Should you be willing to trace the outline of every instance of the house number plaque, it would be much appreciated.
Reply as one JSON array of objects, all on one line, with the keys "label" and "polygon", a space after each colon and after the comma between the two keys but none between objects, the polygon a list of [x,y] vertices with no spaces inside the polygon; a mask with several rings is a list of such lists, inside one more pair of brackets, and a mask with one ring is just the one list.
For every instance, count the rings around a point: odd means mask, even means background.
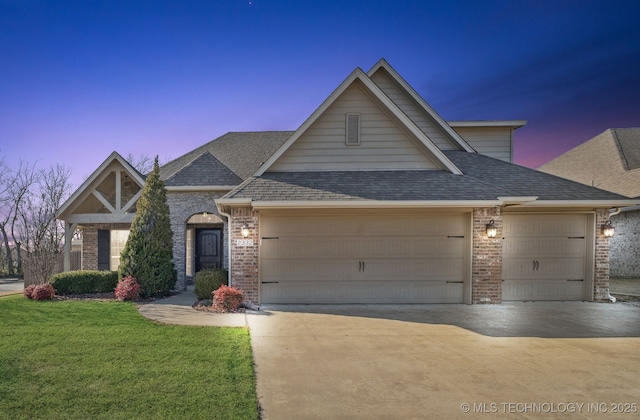
[{"label": "house number plaque", "polygon": [[237,239],[236,242],[236,246],[242,247],[253,246],[254,244],[254,240],[252,239]]}]

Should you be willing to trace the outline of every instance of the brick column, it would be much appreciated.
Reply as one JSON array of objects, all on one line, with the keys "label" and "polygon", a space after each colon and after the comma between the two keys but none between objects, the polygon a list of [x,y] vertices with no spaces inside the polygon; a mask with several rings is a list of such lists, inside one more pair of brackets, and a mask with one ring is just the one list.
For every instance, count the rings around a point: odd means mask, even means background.
[{"label": "brick column", "polygon": [[[502,302],[502,219],[501,208],[483,208],[473,210],[473,244],[472,267],[472,304],[494,304]],[[486,234],[486,226],[492,219],[498,232],[496,238],[488,238]]]},{"label": "brick column", "polygon": [[[259,304],[259,272],[258,274],[259,219],[258,214],[248,207],[231,208],[231,226],[229,230],[231,237],[231,258],[230,277],[232,285],[242,290],[245,295],[245,299]],[[242,235],[241,228],[243,224],[247,224],[251,233],[246,239]],[[254,244],[250,245],[243,244],[238,246],[238,240],[252,240]]]},{"label": "brick column", "polygon": [[609,255],[610,249],[609,242],[609,238],[604,237],[601,231],[601,227],[609,218],[609,209],[598,209],[596,212],[595,250],[594,263],[594,301],[608,301],[609,289]]}]

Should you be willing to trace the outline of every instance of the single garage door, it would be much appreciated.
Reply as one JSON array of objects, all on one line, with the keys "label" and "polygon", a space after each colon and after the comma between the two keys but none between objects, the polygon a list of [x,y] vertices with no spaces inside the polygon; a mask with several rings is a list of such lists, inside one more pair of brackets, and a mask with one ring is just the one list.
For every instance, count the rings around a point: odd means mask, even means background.
[{"label": "single garage door", "polygon": [[399,215],[393,212],[381,213],[361,213],[323,214],[310,216],[297,214],[261,214],[260,225],[261,244],[260,255],[261,303],[462,303],[464,298],[464,281],[467,270],[465,260],[468,239],[466,234],[468,214]]},{"label": "single garage door", "polygon": [[585,298],[585,287],[587,216],[579,214],[565,214],[563,215],[504,215],[503,220],[503,300],[581,300]]}]

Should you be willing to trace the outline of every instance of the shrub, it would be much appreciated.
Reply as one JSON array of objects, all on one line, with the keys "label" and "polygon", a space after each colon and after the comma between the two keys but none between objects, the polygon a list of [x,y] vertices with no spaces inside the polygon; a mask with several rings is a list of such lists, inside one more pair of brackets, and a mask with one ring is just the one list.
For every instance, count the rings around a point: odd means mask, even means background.
[{"label": "shrub", "polygon": [[30,285],[25,288],[24,287],[23,293],[24,297],[29,298],[27,299],[32,299],[32,296],[35,289],[36,285],[32,284],[33,285]]},{"label": "shrub", "polygon": [[117,299],[121,301],[128,300],[137,300],[139,296],[141,286],[138,283],[136,279],[131,276],[127,276],[119,281],[114,291],[114,295]]},{"label": "shrub", "polygon": [[160,179],[158,159],[156,155],[153,171],[148,175],[141,195],[136,204],[136,210],[126,245],[121,254],[119,270],[121,277],[132,276],[136,278],[141,286],[141,295],[145,297],[166,295],[174,288],[177,277],[173,262],[173,233],[171,229],[169,208],[167,202],[167,193],[164,181]]},{"label": "shrub", "polygon": [[23,295],[29,299],[38,300],[52,300],[55,295],[55,291],[51,284],[45,283],[46,284],[31,285],[24,289]]},{"label": "shrub", "polygon": [[195,278],[195,291],[196,297],[200,300],[211,299],[213,291],[217,290],[221,286],[227,284],[228,272],[223,269],[207,269],[197,272]]},{"label": "shrub", "polygon": [[118,282],[118,277],[117,272],[113,271],[81,270],[59,273],[52,276],[50,282],[58,294],[73,294],[96,293],[108,293],[113,291]]},{"label": "shrub", "polygon": [[213,309],[217,312],[233,312],[237,310],[243,302],[244,298],[243,292],[239,289],[223,285],[213,292]]}]

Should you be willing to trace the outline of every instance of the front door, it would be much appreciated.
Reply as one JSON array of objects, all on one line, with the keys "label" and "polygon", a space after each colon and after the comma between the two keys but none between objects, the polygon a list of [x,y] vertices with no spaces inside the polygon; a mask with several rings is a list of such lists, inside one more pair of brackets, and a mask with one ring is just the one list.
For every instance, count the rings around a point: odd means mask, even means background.
[{"label": "front door", "polygon": [[222,268],[222,229],[196,229],[196,253],[195,257],[196,263],[196,272],[206,269]]}]

